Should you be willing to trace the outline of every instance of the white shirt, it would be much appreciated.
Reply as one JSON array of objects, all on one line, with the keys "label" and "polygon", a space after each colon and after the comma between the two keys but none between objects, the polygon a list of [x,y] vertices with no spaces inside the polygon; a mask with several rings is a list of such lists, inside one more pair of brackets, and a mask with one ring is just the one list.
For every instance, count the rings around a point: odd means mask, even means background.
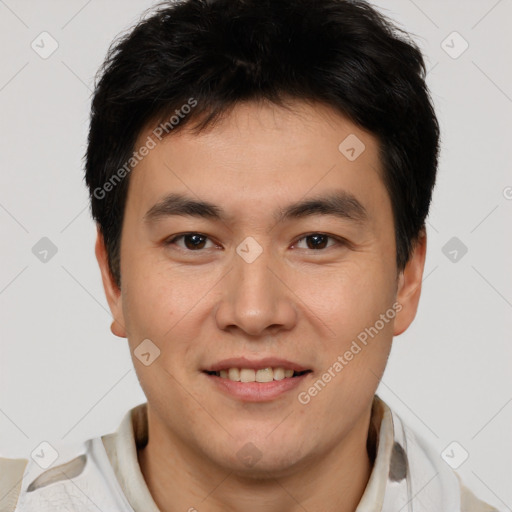
[{"label": "white shirt", "polygon": [[[116,431],[78,444],[58,446],[59,457],[48,469],[43,469],[32,459],[0,459],[0,512],[53,512],[58,511],[81,512],[160,512],[152,498],[138,463],[137,448],[144,447],[148,440],[147,403],[143,403],[128,411]],[[437,452],[409,428],[390,407],[375,394],[368,436],[368,447],[375,455],[372,471],[364,492],[355,512],[499,512],[494,508],[481,501],[462,484],[459,477],[444,461]]]}]

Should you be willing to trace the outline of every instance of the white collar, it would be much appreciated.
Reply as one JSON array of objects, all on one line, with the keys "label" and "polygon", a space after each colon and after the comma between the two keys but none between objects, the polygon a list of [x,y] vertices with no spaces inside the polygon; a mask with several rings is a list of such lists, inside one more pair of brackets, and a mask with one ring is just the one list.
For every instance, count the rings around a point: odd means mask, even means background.
[{"label": "white collar", "polygon": [[[447,512],[460,509],[460,486],[455,474],[429,445],[406,426],[397,414],[376,394],[373,401],[368,441],[370,447],[376,450],[376,456],[367,486],[355,512],[427,512],[435,509],[438,512]],[[159,512],[146,484],[138,462],[137,447],[143,447],[147,442],[148,437],[147,414],[147,401],[127,412],[116,432],[102,436],[103,444],[120,485],[128,501],[135,512]]]}]

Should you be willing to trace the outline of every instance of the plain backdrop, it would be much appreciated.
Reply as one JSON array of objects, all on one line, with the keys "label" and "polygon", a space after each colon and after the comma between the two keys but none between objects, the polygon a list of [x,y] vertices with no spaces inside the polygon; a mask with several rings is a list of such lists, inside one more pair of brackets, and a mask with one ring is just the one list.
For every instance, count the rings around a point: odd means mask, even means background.
[{"label": "plain backdrop", "polygon": [[[88,197],[82,174],[91,94],[95,74],[113,37],[133,25],[152,3],[148,0],[0,0],[1,67],[0,72],[0,224],[2,232],[0,279],[0,456],[25,457],[43,440],[82,440],[115,430],[127,410],[145,399],[134,372],[126,341],[110,334],[111,319],[94,254],[95,228],[88,210]],[[479,496],[503,510],[512,510],[511,468],[512,464],[512,230],[512,56],[512,1],[381,0],[374,4],[411,34],[424,52],[429,71],[428,82],[442,129],[442,150],[438,178],[428,225],[428,252],[419,312],[410,329],[396,339],[378,392],[402,418],[441,453],[453,442],[470,455],[456,471]],[[49,239],[57,252],[44,263],[34,254],[43,236]]]}]

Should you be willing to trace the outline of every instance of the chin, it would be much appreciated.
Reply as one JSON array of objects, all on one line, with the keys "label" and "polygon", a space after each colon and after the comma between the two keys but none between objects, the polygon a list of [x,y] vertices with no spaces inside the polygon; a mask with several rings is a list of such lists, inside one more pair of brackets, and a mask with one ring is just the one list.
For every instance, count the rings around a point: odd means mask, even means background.
[{"label": "chin", "polygon": [[295,472],[301,464],[302,460],[292,460],[288,458],[281,458],[273,456],[269,457],[262,456],[256,463],[249,463],[237,460],[227,469],[240,477],[255,480],[262,480],[280,478],[287,476]]},{"label": "chin", "polygon": [[263,436],[249,440],[246,435],[245,440],[236,442],[227,447],[227,452],[225,458],[217,459],[218,463],[225,466],[227,470],[231,471],[243,477],[261,479],[282,477],[292,473],[299,467],[306,463],[309,458],[304,452],[303,441],[293,441],[296,437],[288,436],[284,439],[277,438],[272,440],[267,439]]}]

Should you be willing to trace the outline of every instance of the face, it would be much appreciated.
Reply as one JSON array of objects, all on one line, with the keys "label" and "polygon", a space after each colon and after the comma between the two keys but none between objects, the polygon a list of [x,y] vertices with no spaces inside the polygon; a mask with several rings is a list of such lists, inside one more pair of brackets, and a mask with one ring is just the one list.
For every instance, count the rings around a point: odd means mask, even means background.
[{"label": "face", "polygon": [[[168,443],[210,464],[233,471],[285,473],[331,453],[356,436],[366,439],[370,406],[389,354],[393,336],[402,333],[414,318],[420,292],[426,241],[421,240],[404,272],[397,273],[393,217],[390,200],[384,185],[376,138],[325,106],[294,103],[292,110],[252,103],[241,104],[220,123],[198,135],[184,129],[161,140],[132,171],[121,237],[121,291],[116,288],[109,276],[102,238],[98,235],[97,252],[108,300],[116,323],[114,333],[128,338],[137,375],[148,400],[150,428]],[[141,133],[136,147],[142,146],[153,128]]]}]

